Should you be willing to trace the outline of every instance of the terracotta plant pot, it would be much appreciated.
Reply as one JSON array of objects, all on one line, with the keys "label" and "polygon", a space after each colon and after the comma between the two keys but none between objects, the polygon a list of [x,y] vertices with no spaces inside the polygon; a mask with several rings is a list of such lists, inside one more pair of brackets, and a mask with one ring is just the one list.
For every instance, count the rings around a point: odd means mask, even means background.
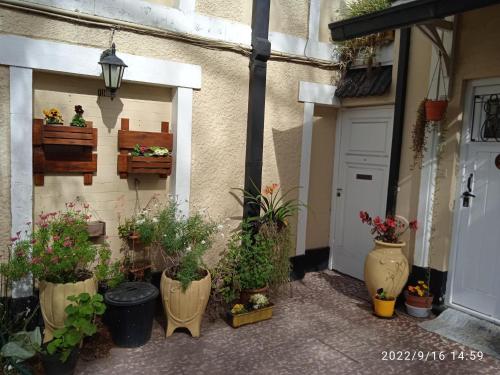
[{"label": "terracotta plant pot", "polygon": [[396,300],[395,299],[389,300],[382,300],[374,297],[373,300],[374,313],[378,316],[384,318],[390,318],[393,316],[394,312],[395,304]]},{"label": "terracotta plant pot", "polygon": [[422,297],[413,295],[405,291],[405,293],[406,303],[411,306],[423,308],[431,308],[432,306],[433,300],[433,296]]},{"label": "terracotta plant pot", "polygon": [[376,290],[382,288],[388,296],[396,298],[401,292],[408,278],[409,272],[408,260],[402,252],[402,248],[407,244],[403,243],[387,243],[379,241],[375,241],[375,248],[366,256],[364,271],[364,280],[369,293],[372,298],[376,295]]},{"label": "terracotta plant pot", "polygon": [[83,281],[72,283],[59,284],[43,281],[39,282],[39,293],[41,312],[45,323],[44,338],[44,343],[53,339],[53,331],[63,327],[66,316],[65,309],[71,302],[67,300],[67,297],[74,295],[78,295],[85,292],[91,295],[95,295],[97,292],[97,281],[93,276]]},{"label": "terracotta plant pot", "polygon": [[441,121],[443,118],[447,108],[448,104],[448,100],[431,100],[427,99],[425,102],[425,112],[427,121]]},{"label": "terracotta plant pot", "polygon": [[251,296],[257,294],[262,294],[267,295],[269,288],[270,287],[266,286],[262,288],[250,289],[246,289],[241,291],[239,301],[240,303],[245,305],[248,304]]},{"label": "terracotta plant pot", "polygon": [[175,329],[180,327],[184,327],[188,329],[193,337],[199,337],[202,318],[208,302],[211,288],[211,274],[207,271],[207,275],[201,280],[191,282],[187,289],[183,292],[181,283],[166,276],[165,271],[162,275],[160,287],[164,309],[168,321],[166,333],[167,337],[171,336]]},{"label": "terracotta plant pot", "polygon": [[102,236],[106,234],[106,223],[102,221],[93,221],[87,223],[87,231],[89,235],[90,238],[94,238]]}]

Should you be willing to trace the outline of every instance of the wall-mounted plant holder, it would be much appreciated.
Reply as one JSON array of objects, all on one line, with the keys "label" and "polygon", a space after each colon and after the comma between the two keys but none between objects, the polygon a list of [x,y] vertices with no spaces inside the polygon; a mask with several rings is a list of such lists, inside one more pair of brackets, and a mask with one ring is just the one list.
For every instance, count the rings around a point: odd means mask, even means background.
[{"label": "wall-mounted plant holder", "polygon": [[87,231],[90,238],[96,238],[107,235],[106,234],[106,223],[103,221],[100,220],[96,221],[92,221],[87,223]]},{"label": "wall-mounted plant holder", "polygon": [[45,173],[74,173],[83,174],[84,178],[84,185],[92,185],[93,174],[97,171],[97,154],[93,152],[97,145],[98,136],[97,129],[92,128],[92,122],[86,122],[87,127],[83,128],[70,126],[58,125],[44,125],[42,119],[35,119],[33,125],[33,162],[34,182],[35,186],[43,186]]},{"label": "wall-mounted plant holder", "polygon": [[161,132],[129,131],[129,119],[121,118],[121,130],[118,131],[118,147],[120,151],[117,167],[120,178],[128,178],[128,174],[157,174],[161,178],[166,178],[171,174],[172,162],[172,155],[151,157],[143,156],[134,156],[130,155],[131,150],[137,145],[149,147],[155,146],[164,147],[171,151],[173,142],[173,136],[169,132],[169,122],[161,122]]}]

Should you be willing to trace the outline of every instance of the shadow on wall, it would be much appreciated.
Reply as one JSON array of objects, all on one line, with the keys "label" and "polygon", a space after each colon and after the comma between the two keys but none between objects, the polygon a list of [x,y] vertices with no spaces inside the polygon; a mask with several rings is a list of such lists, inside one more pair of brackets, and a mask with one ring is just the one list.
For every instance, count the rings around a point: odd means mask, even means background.
[{"label": "shadow on wall", "polygon": [[118,122],[119,117],[123,110],[124,105],[121,99],[117,97],[112,100],[108,97],[97,97],[96,103],[100,110],[103,123],[108,130],[108,133],[111,133],[112,129],[115,127]]}]

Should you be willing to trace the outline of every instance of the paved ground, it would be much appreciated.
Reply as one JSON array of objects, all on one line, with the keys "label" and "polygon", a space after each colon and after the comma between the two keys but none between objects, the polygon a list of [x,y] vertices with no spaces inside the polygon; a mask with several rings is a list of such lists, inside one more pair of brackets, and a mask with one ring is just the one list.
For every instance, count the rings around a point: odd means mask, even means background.
[{"label": "paved ground", "polygon": [[[481,361],[451,360],[451,351],[469,353],[470,349],[417,327],[418,320],[401,313],[393,320],[384,320],[373,317],[362,283],[347,277],[329,271],[307,274],[304,280],[293,282],[292,295],[277,302],[274,319],[234,330],[221,320],[214,323],[204,322],[200,339],[194,339],[183,332],[177,332],[171,337],[165,340],[162,327],[155,322],[153,337],[147,345],[136,349],[112,349],[110,357],[89,362],[80,360],[77,373],[81,375],[114,374],[205,374],[209,375],[228,374],[299,374],[303,375],[328,374],[500,374],[500,361],[487,356]],[[400,361],[382,360],[384,351],[404,351],[443,352],[447,359],[422,361],[414,360]]]}]

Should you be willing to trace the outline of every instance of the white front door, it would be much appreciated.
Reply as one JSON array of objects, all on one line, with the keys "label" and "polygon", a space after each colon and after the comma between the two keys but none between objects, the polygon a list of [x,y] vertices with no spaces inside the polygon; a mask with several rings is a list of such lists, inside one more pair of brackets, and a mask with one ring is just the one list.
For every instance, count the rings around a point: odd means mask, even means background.
[{"label": "white front door", "polygon": [[497,114],[498,132],[494,128],[486,129],[489,123],[485,123],[487,116],[484,110],[486,101],[490,98],[490,94],[500,93],[500,84],[474,88],[469,103],[471,111],[476,106],[474,116],[469,115],[465,117],[465,135],[467,139],[462,150],[462,158],[461,179],[455,207],[458,216],[455,222],[455,248],[451,300],[453,304],[496,320],[500,320],[500,225],[500,140],[495,139],[493,135],[500,135],[500,106]]},{"label": "white front door", "polygon": [[367,211],[372,215],[385,216],[392,137],[393,121],[393,107],[375,107],[370,108],[342,110],[337,124],[340,128],[337,133],[335,169],[332,198],[332,224],[330,246],[331,252],[330,267],[359,279],[363,279],[363,273],[365,257],[373,246],[373,241],[368,227],[360,222],[359,215],[360,210]]}]

